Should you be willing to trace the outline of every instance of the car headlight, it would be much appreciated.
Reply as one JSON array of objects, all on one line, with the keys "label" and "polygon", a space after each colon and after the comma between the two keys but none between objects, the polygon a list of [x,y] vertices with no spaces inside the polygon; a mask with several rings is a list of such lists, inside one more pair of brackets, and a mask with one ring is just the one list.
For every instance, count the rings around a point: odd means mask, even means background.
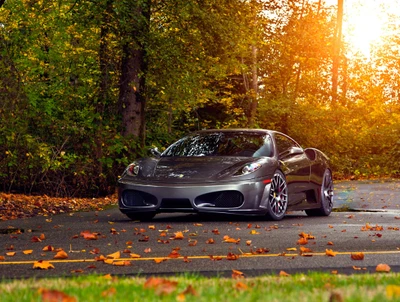
[{"label": "car headlight", "polygon": [[135,162],[131,163],[126,169],[126,174],[130,176],[134,176],[138,175],[140,166]]},{"label": "car headlight", "polygon": [[250,164],[246,164],[241,170],[241,174],[244,175],[252,173],[256,171],[260,168],[261,168],[261,164],[259,163],[248,163]]}]

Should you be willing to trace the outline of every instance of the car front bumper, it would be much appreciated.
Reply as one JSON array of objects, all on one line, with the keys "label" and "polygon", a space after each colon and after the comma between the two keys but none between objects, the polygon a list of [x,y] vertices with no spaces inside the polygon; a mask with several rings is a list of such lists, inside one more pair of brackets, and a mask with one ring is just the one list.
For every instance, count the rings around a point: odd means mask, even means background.
[{"label": "car front bumper", "polygon": [[264,215],[267,211],[267,205],[270,188],[270,179],[259,179],[226,183],[212,184],[203,183],[193,184],[174,184],[160,183],[154,184],[136,183],[129,180],[120,179],[119,184],[119,196],[118,201],[120,211],[125,214],[132,214],[150,212],[156,213],[163,212],[191,212],[235,214],[252,215]]}]

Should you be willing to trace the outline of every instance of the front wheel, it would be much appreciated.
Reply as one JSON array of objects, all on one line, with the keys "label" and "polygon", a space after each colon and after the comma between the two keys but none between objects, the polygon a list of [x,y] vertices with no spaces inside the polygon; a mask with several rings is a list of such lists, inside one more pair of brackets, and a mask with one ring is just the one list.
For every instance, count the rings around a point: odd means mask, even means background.
[{"label": "front wheel", "polygon": [[284,217],[287,209],[288,203],[288,190],[286,180],[284,174],[280,171],[276,171],[272,179],[270,191],[268,199],[267,210],[267,217],[275,221],[280,220]]},{"label": "front wheel", "polygon": [[329,216],[332,211],[333,205],[333,180],[331,171],[327,168],[324,173],[323,180],[320,190],[320,204],[321,202],[320,208],[316,209],[308,210],[306,210],[306,214],[310,216]]}]

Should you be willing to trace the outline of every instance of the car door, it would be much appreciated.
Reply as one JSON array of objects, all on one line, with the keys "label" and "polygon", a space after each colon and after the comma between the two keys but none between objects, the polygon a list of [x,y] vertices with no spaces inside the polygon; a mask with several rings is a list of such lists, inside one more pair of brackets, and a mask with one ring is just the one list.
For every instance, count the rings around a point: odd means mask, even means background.
[{"label": "car door", "polygon": [[310,161],[300,145],[289,137],[280,133],[276,133],[274,137],[276,150],[281,168],[285,175],[288,187],[289,199],[289,205],[295,205],[300,203],[306,199],[306,192],[309,186],[310,176],[311,170],[310,165]]}]

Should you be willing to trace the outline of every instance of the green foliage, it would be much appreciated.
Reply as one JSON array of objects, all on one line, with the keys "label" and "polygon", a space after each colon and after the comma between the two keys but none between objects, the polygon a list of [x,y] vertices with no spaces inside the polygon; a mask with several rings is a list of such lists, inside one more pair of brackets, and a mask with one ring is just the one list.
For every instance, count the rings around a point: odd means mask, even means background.
[{"label": "green foliage", "polygon": [[[1,190],[44,193],[55,195],[96,195],[114,192],[117,178],[128,163],[137,157],[148,155],[148,146],[163,148],[185,133],[203,128],[246,127],[249,121],[252,101],[257,100],[256,126],[286,132],[306,147],[311,146],[321,149],[331,158],[336,175],[346,176],[354,174],[361,176],[400,175],[400,121],[398,35],[387,36],[383,46],[374,50],[374,58],[369,61],[354,57],[342,61],[339,101],[332,103],[330,88],[335,11],[314,1],[289,0],[285,1],[186,1],[182,0],[150,1],[24,1],[5,1],[0,10],[0,175]],[[145,51],[146,72],[135,76],[146,80],[143,96],[146,131],[145,145],[138,137],[120,135],[124,132],[121,114],[124,108],[119,99],[124,48],[137,42]],[[130,20],[138,13],[134,8],[147,10],[147,2],[150,6],[150,24],[144,12],[134,25]],[[255,66],[257,71],[258,93],[251,90]],[[256,61],[251,50],[257,49]]]}]

